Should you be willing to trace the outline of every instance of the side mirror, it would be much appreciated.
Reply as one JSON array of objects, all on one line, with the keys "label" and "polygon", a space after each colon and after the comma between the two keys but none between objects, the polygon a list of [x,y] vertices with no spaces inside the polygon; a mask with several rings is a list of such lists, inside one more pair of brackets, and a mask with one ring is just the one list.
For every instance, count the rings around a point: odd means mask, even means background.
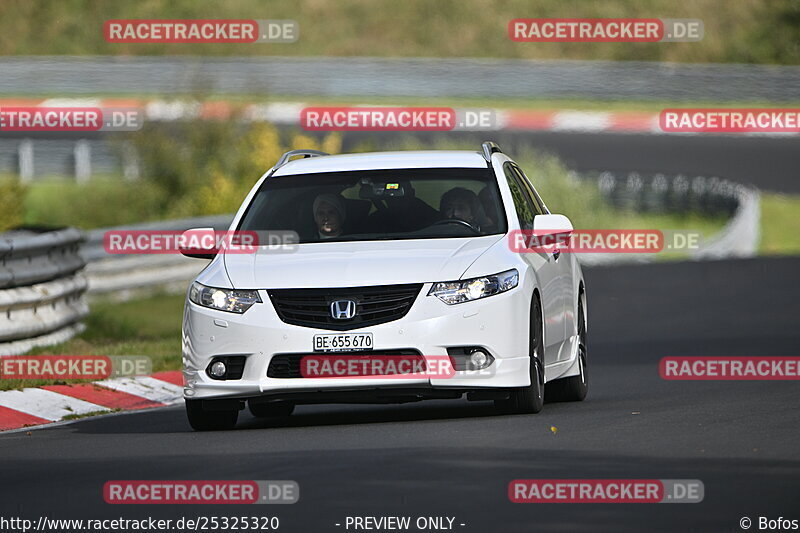
[{"label": "side mirror", "polygon": [[535,215],[534,220],[533,230],[536,236],[557,235],[569,236],[574,230],[570,220],[566,216],[558,214],[547,214],[545,215]]},{"label": "side mirror", "polygon": [[533,229],[531,237],[539,246],[547,250],[552,246],[556,246],[554,252],[558,250],[558,245],[562,245],[568,242],[570,236],[573,232],[573,227],[570,221],[566,216],[558,214],[548,214],[544,215],[535,215],[534,220]]},{"label": "side mirror", "polygon": [[205,259],[214,259],[220,249],[217,244],[216,231],[212,228],[196,228],[188,230],[182,233],[179,249],[182,254],[187,257]]}]

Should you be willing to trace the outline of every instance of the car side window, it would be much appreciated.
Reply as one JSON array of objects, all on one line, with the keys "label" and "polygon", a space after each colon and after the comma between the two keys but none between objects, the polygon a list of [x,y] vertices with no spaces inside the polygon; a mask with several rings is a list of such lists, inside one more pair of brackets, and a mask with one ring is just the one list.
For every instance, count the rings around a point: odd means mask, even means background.
[{"label": "car side window", "polygon": [[531,182],[524,173],[517,165],[513,165],[513,168],[534,204],[536,210],[536,214],[549,214],[549,211]]},{"label": "car side window", "polygon": [[511,192],[516,212],[520,222],[521,229],[525,230],[529,230],[533,229],[533,219],[536,214],[532,202],[520,181],[520,179],[510,164],[506,164],[504,167],[505,176]]}]

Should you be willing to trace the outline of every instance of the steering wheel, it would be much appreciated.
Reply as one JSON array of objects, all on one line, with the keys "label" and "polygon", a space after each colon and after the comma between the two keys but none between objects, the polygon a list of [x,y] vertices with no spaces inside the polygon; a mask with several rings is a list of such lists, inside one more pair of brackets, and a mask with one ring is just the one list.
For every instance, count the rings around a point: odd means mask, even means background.
[{"label": "steering wheel", "polygon": [[448,219],[439,220],[428,227],[432,227],[440,225],[451,224],[458,224],[466,227],[478,234],[480,233],[480,229],[466,221],[459,219],[450,218]]}]

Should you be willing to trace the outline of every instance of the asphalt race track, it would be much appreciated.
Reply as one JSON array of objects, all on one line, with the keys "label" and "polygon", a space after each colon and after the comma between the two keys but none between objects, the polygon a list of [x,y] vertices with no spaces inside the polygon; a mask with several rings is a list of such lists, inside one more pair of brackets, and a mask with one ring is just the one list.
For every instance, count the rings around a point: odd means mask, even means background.
[{"label": "asphalt race track", "polygon": [[[344,531],[343,522],[347,515],[455,516],[456,531],[738,531],[741,517],[797,517],[800,486],[800,390],[796,382],[662,381],[658,375],[658,360],[665,355],[796,355],[800,337],[797,326],[799,257],[588,269],[591,390],[585,403],[548,403],[540,415],[497,416],[488,402],[445,401],[389,406],[343,406],[301,407],[287,422],[271,426],[244,413],[236,432],[191,433],[181,407],[89,419],[60,427],[0,435],[1,515],[31,518],[115,518],[277,515],[283,531]],[[300,486],[300,502],[287,506],[114,506],[103,503],[102,484],[113,479],[213,479],[296,480]],[[508,482],[518,478],[614,478],[701,479],[705,484],[705,500],[697,504],[512,504],[507,497]]]}]

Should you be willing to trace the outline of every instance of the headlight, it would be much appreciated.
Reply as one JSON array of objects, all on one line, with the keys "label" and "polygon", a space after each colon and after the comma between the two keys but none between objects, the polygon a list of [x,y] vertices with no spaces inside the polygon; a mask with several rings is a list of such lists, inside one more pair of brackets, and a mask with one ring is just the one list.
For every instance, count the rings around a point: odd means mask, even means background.
[{"label": "headlight", "polygon": [[243,290],[214,288],[205,286],[195,281],[190,288],[189,297],[190,301],[201,306],[222,311],[231,312],[241,314],[248,310],[254,303],[261,303],[261,299],[256,290]]},{"label": "headlight", "polygon": [[449,305],[470,301],[505,292],[517,286],[519,277],[516,268],[498,274],[466,280],[434,283],[428,294],[436,296],[442,301]]}]

